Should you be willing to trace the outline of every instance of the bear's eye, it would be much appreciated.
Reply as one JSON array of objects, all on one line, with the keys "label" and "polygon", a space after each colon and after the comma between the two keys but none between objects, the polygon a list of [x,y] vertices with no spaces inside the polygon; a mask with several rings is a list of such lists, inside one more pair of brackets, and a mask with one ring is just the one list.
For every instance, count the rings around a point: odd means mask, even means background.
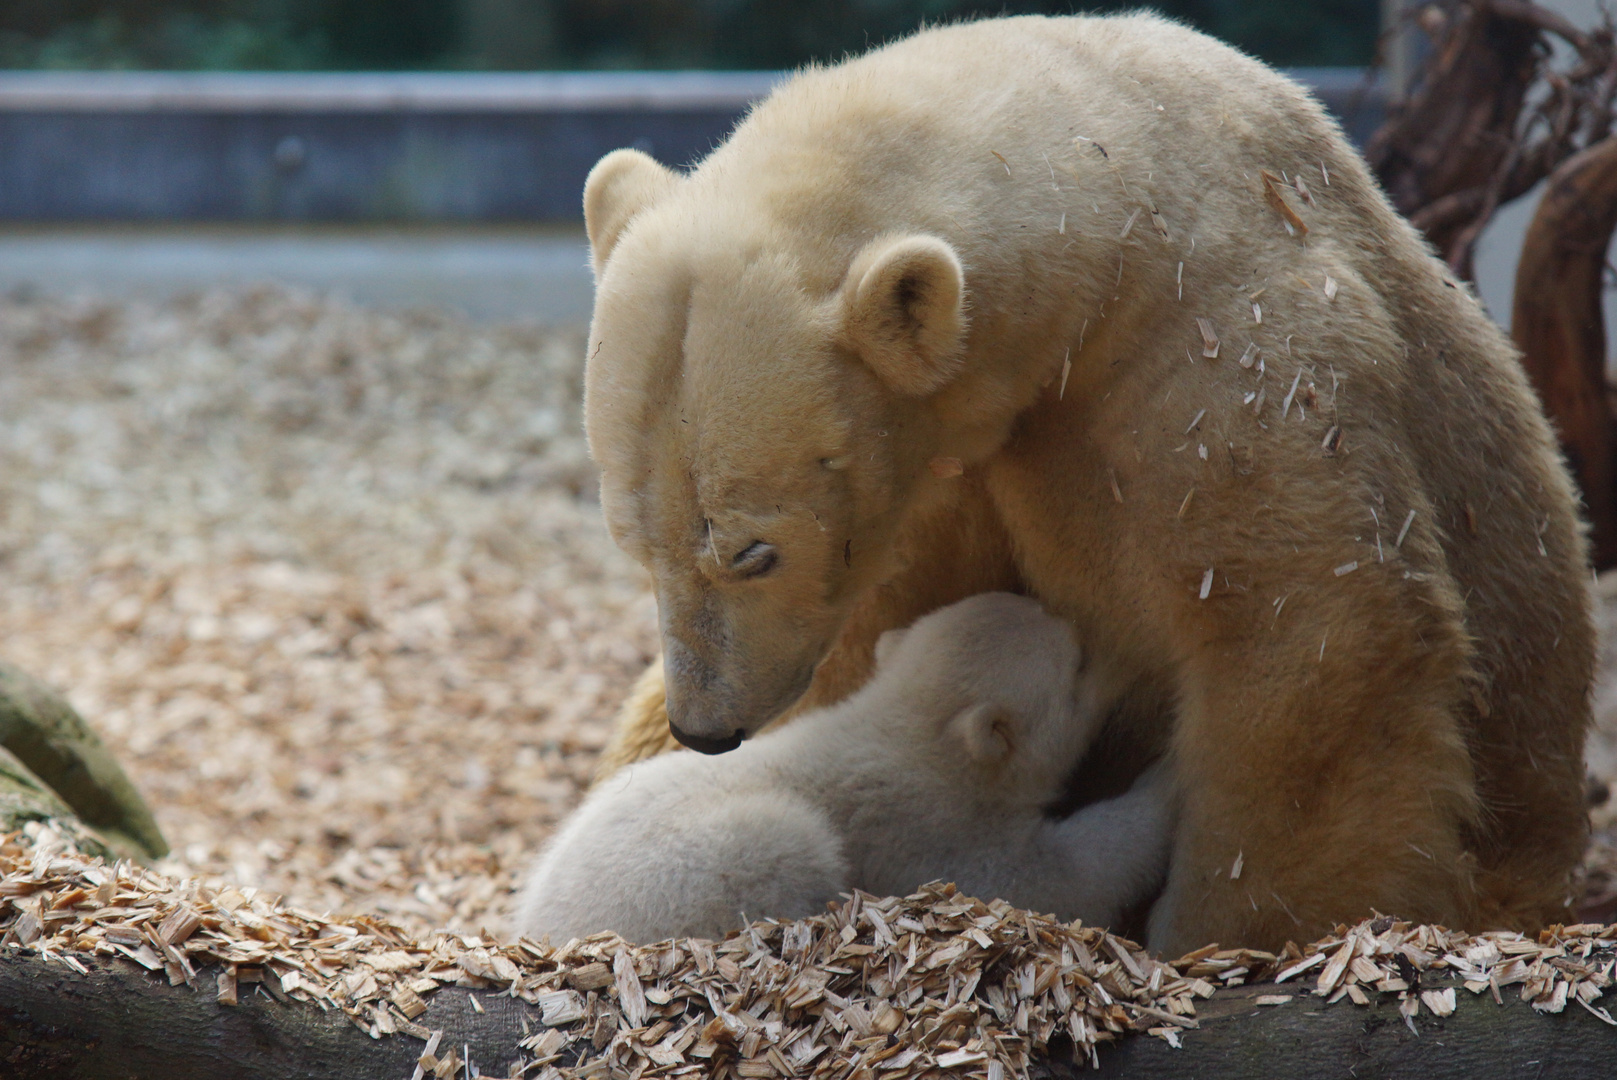
[{"label": "bear's eye", "polygon": [[744,579],[756,578],[769,573],[775,568],[778,562],[778,555],[774,546],[756,539],[735,555],[731,562],[731,568]]}]

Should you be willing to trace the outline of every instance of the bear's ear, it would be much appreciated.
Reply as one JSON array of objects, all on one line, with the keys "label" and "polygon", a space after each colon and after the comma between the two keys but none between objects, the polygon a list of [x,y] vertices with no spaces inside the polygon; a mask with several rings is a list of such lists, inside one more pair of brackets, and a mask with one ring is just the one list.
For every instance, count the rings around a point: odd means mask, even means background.
[{"label": "bear's ear", "polygon": [[599,277],[611,252],[627,225],[638,212],[655,202],[679,180],[678,175],[641,151],[630,149],[618,149],[604,156],[590,171],[584,189],[584,215],[595,275]]},{"label": "bear's ear", "polygon": [[958,372],[965,327],[965,286],[962,266],[952,247],[942,240],[925,234],[878,238],[870,243],[854,258],[843,286],[844,338],[888,387],[904,395],[923,396],[942,388]]},{"label": "bear's ear", "polygon": [[1015,739],[1018,727],[1015,715],[1000,705],[979,703],[966,707],[951,720],[950,726],[962,741],[969,755],[978,762],[987,763],[1002,762],[1010,757],[1015,747]]}]

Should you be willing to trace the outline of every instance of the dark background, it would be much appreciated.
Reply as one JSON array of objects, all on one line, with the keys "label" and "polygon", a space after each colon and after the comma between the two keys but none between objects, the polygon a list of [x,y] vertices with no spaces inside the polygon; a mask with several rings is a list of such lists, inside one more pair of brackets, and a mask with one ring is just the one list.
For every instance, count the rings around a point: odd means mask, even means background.
[{"label": "dark background", "polygon": [[[1098,12],[1137,9],[1139,3],[1076,4],[1046,0],[1013,0],[997,4],[958,0],[0,0],[0,67],[91,69],[344,70],[492,70],[677,68],[768,69],[791,67],[811,59],[831,60],[914,30],[922,22],[995,14]],[[1379,17],[1377,0],[1158,0],[1152,6],[1281,66],[1366,65],[1373,60]]]}]

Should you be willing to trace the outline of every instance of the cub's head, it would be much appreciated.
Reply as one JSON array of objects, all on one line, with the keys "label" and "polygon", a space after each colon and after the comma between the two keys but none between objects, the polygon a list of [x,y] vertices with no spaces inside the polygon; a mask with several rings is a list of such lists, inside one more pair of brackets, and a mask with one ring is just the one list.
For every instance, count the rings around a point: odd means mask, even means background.
[{"label": "cub's head", "polygon": [[877,671],[866,691],[877,708],[891,701],[891,713],[914,718],[935,736],[941,764],[994,778],[993,790],[1040,804],[1053,797],[1082,755],[1098,726],[1101,712],[1080,672],[1082,656],[1069,624],[1046,613],[1035,600],[1003,593],[976,595],[925,616],[907,629],[887,631],[877,644]]},{"label": "cub's head", "polygon": [[586,379],[586,423],[592,452],[601,469],[603,510],[614,540],[651,572],[658,597],[670,722],[677,738],[700,751],[726,751],[796,702],[859,597],[894,574],[891,538],[901,517],[958,463],[940,457],[933,399],[958,373],[965,324],[963,270],[950,245],[929,235],[887,235],[809,252],[772,231],[778,218],[691,190],[694,183],[635,151],[616,151],[598,163],[587,181],[584,205],[598,287]]}]

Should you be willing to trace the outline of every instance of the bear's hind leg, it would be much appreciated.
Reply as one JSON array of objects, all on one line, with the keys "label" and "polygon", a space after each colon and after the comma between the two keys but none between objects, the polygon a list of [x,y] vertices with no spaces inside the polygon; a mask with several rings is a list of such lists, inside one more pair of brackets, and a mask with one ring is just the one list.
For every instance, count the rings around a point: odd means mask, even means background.
[{"label": "bear's hind leg", "polygon": [[1274,638],[1267,648],[1252,638],[1230,650],[1210,649],[1185,686],[1170,759],[1183,797],[1166,891],[1151,916],[1150,945],[1173,956],[1210,943],[1271,949],[1324,935],[1337,923],[1383,914],[1468,928],[1475,915],[1475,860],[1463,842],[1479,815],[1472,768],[1459,714],[1466,661],[1464,643],[1456,637],[1444,642],[1428,627],[1428,650],[1421,653],[1396,639],[1411,629],[1395,619],[1357,619],[1358,635],[1338,623],[1338,656],[1296,647],[1300,641],[1323,640],[1323,629]]}]

